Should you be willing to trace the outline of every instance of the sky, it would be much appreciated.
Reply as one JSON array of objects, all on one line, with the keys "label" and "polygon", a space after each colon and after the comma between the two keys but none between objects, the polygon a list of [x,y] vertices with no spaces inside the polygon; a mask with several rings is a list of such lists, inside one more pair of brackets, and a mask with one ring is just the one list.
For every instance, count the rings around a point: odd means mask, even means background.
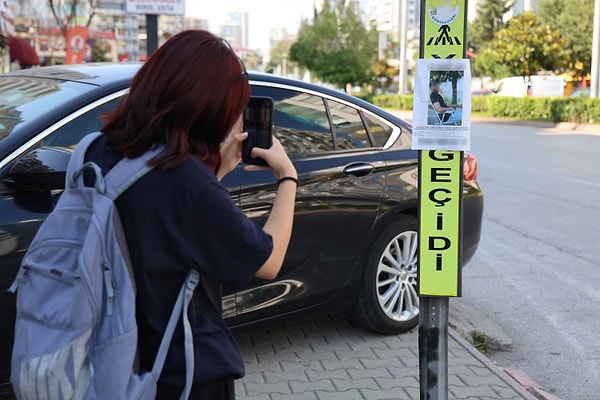
[{"label": "sky", "polygon": [[[213,32],[218,33],[219,27],[227,21],[229,12],[238,11],[247,11],[249,16],[249,47],[261,49],[266,53],[270,46],[270,28],[286,28],[289,33],[296,33],[303,18],[312,18],[314,4],[314,0],[214,0],[210,1],[202,0],[185,0],[186,15],[209,20],[209,29]],[[363,8],[370,10],[374,8],[374,0],[362,0]]]}]

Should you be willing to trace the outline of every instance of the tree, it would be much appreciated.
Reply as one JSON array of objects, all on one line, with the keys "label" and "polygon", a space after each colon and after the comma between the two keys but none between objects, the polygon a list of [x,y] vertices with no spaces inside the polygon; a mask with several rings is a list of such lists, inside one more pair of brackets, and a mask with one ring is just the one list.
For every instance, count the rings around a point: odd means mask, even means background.
[{"label": "tree", "polygon": [[474,20],[468,26],[468,30],[467,37],[468,41],[467,45],[469,50],[474,53],[477,57],[473,63],[473,73],[482,75],[486,74],[485,64],[479,58],[482,52],[492,40],[496,32],[506,26],[504,19],[505,14],[511,9],[514,4],[514,0],[485,0],[477,5],[477,14]]},{"label": "tree", "polygon": [[483,65],[492,77],[499,78],[512,75],[526,77],[537,74],[541,71],[550,71],[557,72],[565,69],[567,65],[567,57],[564,51],[565,40],[558,30],[551,29],[542,18],[531,12],[523,12],[518,17],[510,19],[507,27],[496,32],[493,39],[480,56]]},{"label": "tree", "polygon": [[103,62],[107,61],[106,57],[110,49],[109,44],[105,41],[101,39],[96,40],[92,49],[91,62]]},{"label": "tree", "polygon": [[377,33],[373,26],[369,30],[363,22],[357,2],[346,0],[325,0],[320,12],[315,11],[312,23],[306,20],[302,22],[297,41],[291,47],[289,53],[289,59],[310,70],[317,78],[343,88],[347,83],[362,84],[369,82],[369,70],[376,61],[377,53]]},{"label": "tree", "polygon": [[250,50],[246,55],[244,59],[244,62],[247,68],[251,70],[257,70],[262,66],[263,62],[263,58],[260,52],[259,52],[255,50]]},{"label": "tree", "polygon": [[281,40],[272,47],[270,51],[270,60],[267,67],[267,70],[273,70],[278,67],[280,67],[283,74],[284,64],[285,62],[285,69],[290,70],[289,64],[293,63],[289,60],[289,56],[291,45],[292,47],[293,42],[288,40]]},{"label": "tree", "polygon": [[66,41],[66,39],[70,29],[74,26],[80,24],[79,21],[82,17],[80,14],[85,6],[86,4],[89,8],[88,16],[83,16],[83,19],[86,20],[85,25],[88,28],[92,20],[95,15],[97,6],[97,0],[48,0],[48,4],[55,19]]},{"label": "tree", "polygon": [[539,6],[539,13],[551,28],[560,30],[561,34],[566,39],[565,50],[569,58],[569,64],[568,68],[573,77],[580,78],[587,76],[591,70],[592,47],[593,35],[593,20],[594,0],[542,0]]},{"label": "tree", "polygon": [[464,71],[431,71],[431,78],[440,82],[444,82],[451,81],[452,93],[450,101],[451,104],[458,104],[458,81],[464,77]]},{"label": "tree", "polygon": [[371,69],[370,74],[372,82],[380,89],[384,92],[389,89],[393,82],[395,76],[398,76],[399,68],[394,66],[390,65],[387,59],[380,59]]},{"label": "tree", "polygon": [[510,11],[514,4],[514,0],[485,0],[477,5],[477,13],[475,18],[468,26],[468,47],[475,53],[484,49],[493,38],[495,33],[506,26],[504,21],[504,17],[508,11]]}]

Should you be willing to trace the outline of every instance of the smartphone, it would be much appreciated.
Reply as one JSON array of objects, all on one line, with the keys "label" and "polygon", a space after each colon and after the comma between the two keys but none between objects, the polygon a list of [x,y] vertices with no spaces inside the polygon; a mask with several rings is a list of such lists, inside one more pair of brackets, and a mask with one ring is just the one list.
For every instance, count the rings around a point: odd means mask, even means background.
[{"label": "smartphone", "polygon": [[251,97],[247,107],[244,113],[244,131],[248,132],[248,137],[243,143],[242,159],[244,163],[258,165],[267,165],[266,161],[260,158],[255,158],[251,157],[251,152],[254,147],[269,149],[272,145],[273,118],[274,110],[274,100],[269,97]]}]

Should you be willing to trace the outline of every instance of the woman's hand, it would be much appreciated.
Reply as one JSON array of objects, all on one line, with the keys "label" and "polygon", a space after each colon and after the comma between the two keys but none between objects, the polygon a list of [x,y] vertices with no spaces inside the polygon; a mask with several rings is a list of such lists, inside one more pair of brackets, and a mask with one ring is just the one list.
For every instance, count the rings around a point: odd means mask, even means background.
[{"label": "woman's hand", "polygon": [[[265,160],[269,166],[276,178],[279,179],[283,177],[290,177],[297,178],[297,173],[295,168],[280,142],[277,138],[273,137],[273,142],[271,148],[265,149],[256,147],[252,149],[251,156],[254,158],[261,158]],[[263,167],[251,165],[245,167],[248,171],[265,169]]]},{"label": "woman's hand", "polygon": [[222,143],[220,151],[221,155],[221,164],[218,173],[216,174],[219,181],[236,167],[242,161],[242,143],[248,136],[247,132],[238,132],[232,131],[226,138],[224,142]]}]

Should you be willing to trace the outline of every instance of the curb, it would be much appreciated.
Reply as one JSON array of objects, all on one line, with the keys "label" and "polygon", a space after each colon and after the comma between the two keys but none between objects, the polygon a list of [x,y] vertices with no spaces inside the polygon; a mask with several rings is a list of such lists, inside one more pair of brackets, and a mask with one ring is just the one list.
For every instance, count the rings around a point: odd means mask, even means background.
[{"label": "curb", "polygon": [[506,372],[508,371],[501,368],[496,365],[460,336],[458,332],[452,328],[448,328],[449,337],[456,341],[460,345],[468,351],[468,352],[496,375],[517,393],[527,400],[560,400],[560,399],[553,397],[546,398],[542,397],[538,397],[533,394],[525,387],[519,384],[519,382]]},{"label": "curb", "polygon": [[517,369],[504,369],[505,372],[539,400],[560,400],[558,397],[547,392],[542,389],[539,384],[534,381],[522,371]]}]

